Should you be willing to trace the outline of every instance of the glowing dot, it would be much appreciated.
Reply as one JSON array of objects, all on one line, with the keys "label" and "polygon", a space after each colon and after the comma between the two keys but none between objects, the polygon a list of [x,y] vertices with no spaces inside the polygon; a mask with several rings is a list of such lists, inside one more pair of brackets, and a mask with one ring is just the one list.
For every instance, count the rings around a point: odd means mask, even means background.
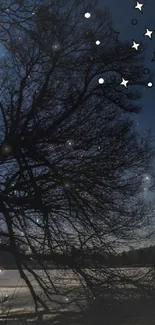
[{"label": "glowing dot", "polygon": [[11,154],[11,150],[12,152],[11,148],[12,147],[4,143],[2,146],[1,150],[2,152],[2,154],[6,155]]},{"label": "glowing dot", "polygon": [[69,186],[70,188],[70,184],[69,183],[65,183],[64,186],[68,188]]},{"label": "glowing dot", "polygon": [[98,40],[96,41],[96,45],[100,45],[101,42]]},{"label": "glowing dot", "polygon": [[102,78],[101,78],[98,80],[99,84],[103,84],[104,83],[104,79]]},{"label": "glowing dot", "polygon": [[148,85],[148,87],[152,87],[153,86],[152,82],[149,82]]},{"label": "glowing dot", "polygon": [[52,49],[53,51],[57,51],[60,50],[60,44],[58,43],[56,43],[52,45]]},{"label": "glowing dot", "polygon": [[86,14],[85,12],[85,18],[90,18],[91,16],[91,14],[87,12]]},{"label": "glowing dot", "polygon": [[70,181],[64,181],[64,184],[63,184],[66,189],[68,189],[72,186],[71,185]]},{"label": "glowing dot", "polygon": [[72,147],[74,143],[73,140],[68,140],[67,143],[68,146],[71,147]]}]

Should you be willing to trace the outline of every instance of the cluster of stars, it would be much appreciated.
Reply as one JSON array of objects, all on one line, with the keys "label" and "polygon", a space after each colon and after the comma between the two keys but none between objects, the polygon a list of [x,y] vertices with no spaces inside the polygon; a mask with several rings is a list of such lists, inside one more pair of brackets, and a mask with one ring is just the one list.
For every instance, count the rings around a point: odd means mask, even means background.
[{"label": "cluster of stars", "polygon": [[[135,49],[137,52],[139,49],[140,43],[138,43],[134,40],[133,40],[131,48]],[[151,40],[152,38],[153,31],[148,29],[147,27],[146,30],[146,31],[144,35],[149,37]],[[126,89],[127,87],[128,82],[129,84],[129,80],[125,80],[123,77],[122,80],[120,84],[121,85],[125,87]],[[137,1],[135,8],[135,9],[139,9],[137,10],[142,11],[143,4],[142,4]],[[105,80],[103,78],[99,78],[98,80],[99,84],[104,84]],[[86,17],[84,18],[88,18],[87,19],[91,17],[91,14],[88,12],[86,12],[84,16]],[[101,44],[100,40],[96,40],[95,44],[98,46]],[[148,82],[147,86],[150,88],[153,86],[152,82]],[[155,57],[155,53],[154,51],[154,55]]]},{"label": "cluster of stars", "polygon": [[[152,30],[148,30],[150,29],[146,28],[146,33],[145,31],[144,36],[148,36],[151,40],[152,39],[152,35],[154,31]],[[135,42],[134,40],[133,43],[132,48],[133,48],[138,51],[138,49],[140,45],[140,44]],[[142,4],[138,2],[137,3],[135,7],[135,8],[140,10],[141,12],[142,10],[143,4]],[[91,16],[92,15],[88,12],[86,13],[85,14],[85,18],[90,18]],[[135,26],[137,23],[137,19],[132,19],[132,22]],[[97,46],[101,44],[100,40],[96,40],[95,44],[97,45]],[[155,61],[155,51],[154,53],[154,59],[153,57],[152,61]]]},{"label": "cluster of stars", "polygon": [[[149,29],[146,29],[146,33],[143,35],[150,37],[148,38],[152,38],[152,36],[151,36],[153,32],[154,31],[147,30]],[[133,39],[133,43],[132,48],[133,48],[138,51],[140,44],[135,42]]]},{"label": "cluster of stars", "polygon": [[[147,36],[151,39],[152,39],[152,35],[154,31],[152,30],[148,30],[150,29],[146,28],[146,33],[145,31],[144,35]],[[145,5],[141,3],[140,3],[137,1],[135,8],[142,12],[142,7]],[[137,19],[132,19],[132,24],[135,25],[138,23]],[[155,61],[155,53],[154,51],[154,56],[152,60],[150,61]],[[136,48],[135,48],[136,50],[138,49]]]},{"label": "cluster of stars", "polygon": [[[127,87],[128,82],[129,84],[129,80],[125,80],[123,77],[122,80],[120,84],[121,85],[125,87],[126,89]],[[98,84],[102,84],[106,81],[102,78],[99,78],[98,82],[100,83]],[[150,89],[153,85],[152,82],[148,82],[148,84],[147,84]]]}]

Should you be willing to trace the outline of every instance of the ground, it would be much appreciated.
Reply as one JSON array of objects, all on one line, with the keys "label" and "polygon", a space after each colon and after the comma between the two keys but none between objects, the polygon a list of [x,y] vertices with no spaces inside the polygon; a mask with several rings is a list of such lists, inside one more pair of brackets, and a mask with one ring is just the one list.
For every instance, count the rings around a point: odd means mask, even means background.
[{"label": "ground", "polygon": [[[0,276],[1,298],[8,294],[9,298],[12,296],[12,301],[10,298],[10,303],[7,301],[1,304],[1,309],[0,324],[19,325],[25,325],[32,324],[41,325],[41,324],[50,325],[105,325],[155,325],[155,299],[149,299],[144,296],[137,296],[132,288],[126,289],[126,299],[115,299],[113,294],[108,298],[102,298],[94,300],[93,304],[87,308],[87,310],[79,313],[71,309],[68,304],[58,312],[53,310],[50,315],[44,315],[42,319],[36,321],[30,309],[32,305],[32,300],[26,287],[19,277],[19,272],[11,270],[9,271],[5,271]],[[65,302],[65,297],[61,297],[62,298]],[[53,309],[57,306],[56,305],[53,305]],[[58,301],[61,298],[57,297]]]}]

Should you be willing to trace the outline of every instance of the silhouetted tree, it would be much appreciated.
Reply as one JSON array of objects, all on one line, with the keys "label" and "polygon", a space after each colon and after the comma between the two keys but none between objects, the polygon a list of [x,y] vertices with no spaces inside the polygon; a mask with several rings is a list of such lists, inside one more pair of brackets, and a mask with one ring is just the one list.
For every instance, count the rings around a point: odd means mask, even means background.
[{"label": "silhouetted tree", "polygon": [[[62,293],[62,287],[56,287],[54,280],[49,274],[42,257],[48,254],[54,266],[62,266],[67,272],[71,269],[84,288],[88,287],[95,296],[97,283],[105,285],[106,278],[111,279],[111,271],[114,275],[116,270],[101,269],[98,263],[94,263],[96,271],[92,272],[76,264],[76,260],[65,256],[66,249],[70,251],[74,241],[77,250],[83,252],[88,249],[96,254],[101,252],[105,256],[115,253],[122,244],[138,239],[137,230],[146,226],[148,207],[145,203],[141,194],[142,177],[148,169],[152,155],[148,137],[141,139],[134,130],[133,114],[140,113],[141,105],[137,102],[142,97],[136,86],[146,86],[148,76],[143,75],[143,60],[141,51],[135,51],[129,42],[122,42],[117,39],[117,34],[113,31],[108,11],[98,11],[94,1],[53,1],[41,4],[24,0],[15,5],[11,1],[1,6],[1,20],[0,39],[6,55],[0,59],[1,85],[0,114],[0,137],[1,141],[0,170],[0,204],[2,236],[8,238],[6,249],[13,254],[21,276],[29,287],[37,309],[40,304],[47,309],[47,304],[36,291],[25,270],[31,273],[45,293],[47,299],[52,300],[52,292]],[[27,262],[24,253],[21,254],[20,246],[30,249],[33,257],[44,271],[44,276],[40,276]],[[129,81],[127,89],[121,84],[122,78]],[[89,11],[92,16],[87,20],[84,15]],[[95,44],[98,39],[100,45]]]}]

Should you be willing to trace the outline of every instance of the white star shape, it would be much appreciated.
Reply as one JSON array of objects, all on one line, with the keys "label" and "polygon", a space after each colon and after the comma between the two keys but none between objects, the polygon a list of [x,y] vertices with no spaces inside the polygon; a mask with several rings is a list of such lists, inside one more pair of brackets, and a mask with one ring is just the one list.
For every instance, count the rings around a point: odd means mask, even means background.
[{"label": "white star shape", "polygon": [[135,8],[140,10],[141,12],[142,10],[143,4],[140,4],[138,1],[137,4],[135,7]]},{"label": "white star shape", "polygon": [[141,45],[139,44],[134,41],[133,42],[132,48],[136,49],[137,50],[139,49],[137,48]]},{"label": "white star shape", "polygon": [[127,84],[129,81],[124,79],[123,77],[122,80],[121,85],[125,86],[127,89]]},{"label": "white star shape", "polygon": [[146,28],[146,31],[145,36],[149,36],[147,37],[152,38],[152,35],[153,31],[150,31],[150,30]]}]

